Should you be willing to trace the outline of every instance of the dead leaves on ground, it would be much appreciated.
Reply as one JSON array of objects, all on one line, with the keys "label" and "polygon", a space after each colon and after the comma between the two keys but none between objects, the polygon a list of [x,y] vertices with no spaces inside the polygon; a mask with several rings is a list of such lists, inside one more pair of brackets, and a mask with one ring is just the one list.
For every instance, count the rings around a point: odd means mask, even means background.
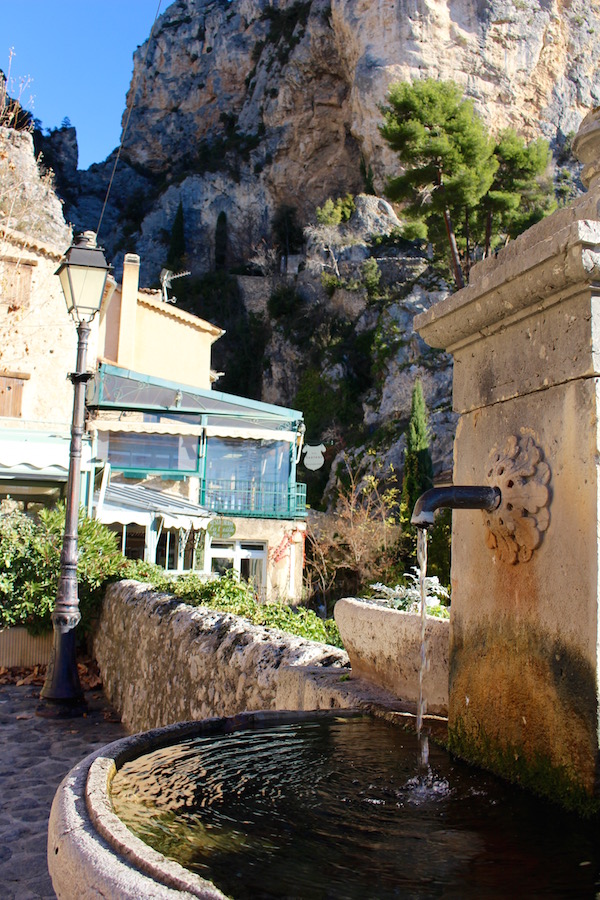
[{"label": "dead leaves on ground", "polygon": [[[47,667],[43,664],[27,667],[0,667],[0,685],[13,684],[17,686],[43,686],[45,680]],[[77,665],[81,685],[84,691],[102,689],[102,680],[97,663],[92,657],[85,657],[78,660]]]}]

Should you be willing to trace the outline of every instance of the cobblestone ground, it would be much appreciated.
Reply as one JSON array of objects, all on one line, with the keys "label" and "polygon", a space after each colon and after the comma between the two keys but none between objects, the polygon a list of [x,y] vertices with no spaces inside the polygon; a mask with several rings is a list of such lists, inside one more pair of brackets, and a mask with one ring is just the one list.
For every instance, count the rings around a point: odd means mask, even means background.
[{"label": "cobblestone ground", "polygon": [[126,732],[108,705],[100,691],[87,691],[88,712],[85,718],[51,720],[36,716],[40,688],[24,685],[0,684],[0,900],[33,900],[55,898],[46,864],[47,823],[54,794],[62,778],[74,765],[96,749],[124,736]]}]

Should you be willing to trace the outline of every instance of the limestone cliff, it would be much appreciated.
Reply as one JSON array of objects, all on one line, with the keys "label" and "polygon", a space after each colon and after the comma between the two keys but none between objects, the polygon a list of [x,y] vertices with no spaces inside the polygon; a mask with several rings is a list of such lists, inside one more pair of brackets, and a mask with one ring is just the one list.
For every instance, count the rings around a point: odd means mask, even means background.
[{"label": "limestone cliff", "polygon": [[[99,237],[117,267],[121,253],[134,250],[142,256],[142,282],[155,280],[166,259],[173,222],[180,203],[184,214],[185,266],[198,275],[214,268],[217,218],[227,216],[227,264],[246,261],[263,238],[270,242],[274,214],[283,207],[295,208],[300,225],[314,220],[314,211],[327,197],[362,191],[366,174],[379,194],[398,164],[379,136],[380,107],[392,82],[430,76],[458,81],[494,133],[510,124],[529,139],[543,135],[558,154],[590,107],[600,103],[600,0],[175,0],[158,20],[151,37],[134,55],[134,74],[128,97],[129,125]],[[296,280],[298,293],[306,298],[306,318],[316,326],[303,342],[280,322],[272,322],[264,357],[262,398],[291,405],[309,389],[311,373],[319,372],[319,391],[354,391],[363,433],[385,430],[389,459],[398,465],[414,379],[421,376],[433,418],[437,472],[451,467],[453,419],[449,411],[451,371],[447,357],[434,358],[412,333],[413,313],[433,302],[444,287],[420,281],[400,262],[403,282],[394,301],[376,313],[368,302],[354,310],[356,298],[339,291],[330,299],[318,290],[319,279],[306,273]],[[114,161],[114,157],[80,175],[67,212],[79,227],[96,227]],[[331,326],[353,334],[348,353],[333,350],[334,338],[317,352],[322,333]],[[266,278],[261,303],[265,318],[272,284]],[[371,359],[351,356],[371,340]],[[347,265],[360,264],[360,248],[353,247]],[[371,382],[360,374],[361,365],[370,371]]]},{"label": "limestone cliff", "polygon": [[4,235],[15,231],[56,246],[61,250],[69,245],[71,232],[64,219],[62,205],[53,188],[52,174],[41,170],[35,155],[31,133],[0,126],[0,234]]},{"label": "limestone cliff", "polygon": [[[132,110],[124,144],[122,185],[114,187],[105,242],[114,251],[125,233],[135,235],[148,277],[154,277],[163,261],[165,244],[180,199],[184,207],[190,264],[197,272],[211,265],[216,218],[221,211],[228,215],[232,251],[238,255],[269,232],[273,212],[283,203],[296,207],[303,222],[326,197],[363,188],[361,167],[372,170],[376,188],[381,192],[396,163],[379,137],[380,111],[391,82],[428,76],[458,81],[493,131],[511,124],[530,139],[541,134],[558,147],[600,97],[598,74],[600,66],[600,5],[597,0],[304,0],[176,0],[157,21],[152,38],[136,51],[128,105]],[[90,194],[100,197],[108,175],[100,168],[98,184],[84,177],[81,203],[72,209],[75,221],[91,213]],[[134,202],[125,229],[121,213]]]}]

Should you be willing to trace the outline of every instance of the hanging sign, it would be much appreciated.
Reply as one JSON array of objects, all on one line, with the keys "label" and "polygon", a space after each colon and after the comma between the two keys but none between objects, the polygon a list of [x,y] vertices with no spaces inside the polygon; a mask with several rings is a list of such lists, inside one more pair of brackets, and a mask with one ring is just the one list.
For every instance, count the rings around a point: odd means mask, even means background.
[{"label": "hanging sign", "polygon": [[321,443],[320,445],[316,446],[305,445],[302,452],[305,454],[304,465],[311,470],[317,470],[323,466],[324,460],[325,445]]},{"label": "hanging sign", "polygon": [[232,520],[219,517],[211,520],[208,524],[207,531],[211,538],[220,540],[230,538],[235,534],[236,530],[235,524]]}]

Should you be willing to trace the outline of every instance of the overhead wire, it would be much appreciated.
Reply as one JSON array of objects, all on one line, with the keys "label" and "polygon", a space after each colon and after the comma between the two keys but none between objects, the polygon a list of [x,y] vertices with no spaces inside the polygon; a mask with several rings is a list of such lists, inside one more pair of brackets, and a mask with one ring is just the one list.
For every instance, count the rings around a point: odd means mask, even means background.
[{"label": "overhead wire", "polygon": [[[127,114],[124,126],[122,131],[121,138],[113,166],[97,227],[96,234],[99,235],[116,171],[120,158],[131,115],[135,104],[137,84],[140,70],[136,73],[134,68],[134,76],[130,90],[131,101],[127,109]],[[160,11],[162,0],[158,0],[158,3],[155,16],[147,43],[142,66],[142,70],[145,69],[145,63],[146,63],[155,27]]]}]

